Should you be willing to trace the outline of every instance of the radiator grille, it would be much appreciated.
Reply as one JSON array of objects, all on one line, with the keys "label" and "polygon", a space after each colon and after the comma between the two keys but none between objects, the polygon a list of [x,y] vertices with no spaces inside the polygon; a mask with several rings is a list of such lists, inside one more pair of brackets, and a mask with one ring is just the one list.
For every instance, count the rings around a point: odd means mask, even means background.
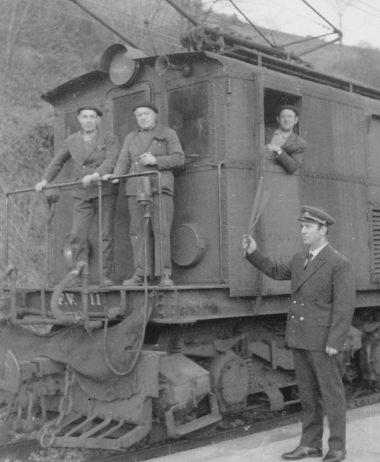
[{"label": "radiator grille", "polygon": [[371,273],[373,282],[380,282],[380,203],[371,203],[370,206],[369,216],[370,226],[370,238],[371,260]]}]

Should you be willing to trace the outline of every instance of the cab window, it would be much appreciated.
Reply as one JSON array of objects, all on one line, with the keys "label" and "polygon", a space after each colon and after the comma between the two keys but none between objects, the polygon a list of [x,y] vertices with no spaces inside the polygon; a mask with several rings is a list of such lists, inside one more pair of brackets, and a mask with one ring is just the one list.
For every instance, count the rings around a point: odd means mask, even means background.
[{"label": "cab window", "polygon": [[208,99],[207,82],[201,82],[188,87],[179,88],[169,91],[168,97],[169,113],[169,126],[176,131],[183,147],[186,157],[202,157],[208,155],[209,145]]}]

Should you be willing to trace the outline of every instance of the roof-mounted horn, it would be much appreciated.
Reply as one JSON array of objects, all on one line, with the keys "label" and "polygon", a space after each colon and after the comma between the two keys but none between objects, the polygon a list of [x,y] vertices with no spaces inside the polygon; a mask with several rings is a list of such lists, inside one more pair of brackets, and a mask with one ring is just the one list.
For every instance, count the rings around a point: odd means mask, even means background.
[{"label": "roof-mounted horn", "polygon": [[169,70],[176,70],[182,73],[183,77],[189,77],[192,73],[192,68],[189,64],[179,65],[174,64],[170,62],[168,56],[164,55],[158,57],[155,63],[155,71],[160,75],[164,74],[165,73]]}]

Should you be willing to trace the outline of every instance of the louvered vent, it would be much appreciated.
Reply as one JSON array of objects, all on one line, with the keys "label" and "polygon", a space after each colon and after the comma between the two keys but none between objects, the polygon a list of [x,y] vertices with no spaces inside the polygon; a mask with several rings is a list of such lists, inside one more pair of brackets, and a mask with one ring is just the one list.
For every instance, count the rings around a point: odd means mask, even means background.
[{"label": "louvered vent", "polygon": [[369,219],[370,221],[370,230],[371,236],[370,240],[371,258],[371,273],[373,282],[380,282],[380,203],[370,203]]}]

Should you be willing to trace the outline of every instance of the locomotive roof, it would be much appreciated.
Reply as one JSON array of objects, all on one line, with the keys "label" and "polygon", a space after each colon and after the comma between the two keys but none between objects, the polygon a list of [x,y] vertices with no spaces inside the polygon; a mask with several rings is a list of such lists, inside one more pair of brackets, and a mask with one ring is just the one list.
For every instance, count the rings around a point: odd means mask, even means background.
[{"label": "locomotive roof", "polygon": [[[218,54],[206,51],[193,51],[181,53],[170,54],[170,59],[174,64],[178,61],[183,63],[184,59],[189,63],[203,58],[207,58],[217,60],[227,67],[232,67],[236,68],[236,60],[242,63],[266,68],[284,74],[336,88],[347,92],[354,93],[370,98],[380,100],[380,90],[366,85],[336,77],[331,75],[320,72],[303,64],[302,65],[290,60],[286,60],[257,51],[241,47],[236,47]],[[85,85],[99,83],[108,78],[108,73],[99,70],[95,70],[71,80],[42,95],[41,98],[50,104],[54,105],[69,95],[74,95],[82,90]],[[154,65],[158,56],[151,56],[147,57],[135,59],[142,64]]]}]

